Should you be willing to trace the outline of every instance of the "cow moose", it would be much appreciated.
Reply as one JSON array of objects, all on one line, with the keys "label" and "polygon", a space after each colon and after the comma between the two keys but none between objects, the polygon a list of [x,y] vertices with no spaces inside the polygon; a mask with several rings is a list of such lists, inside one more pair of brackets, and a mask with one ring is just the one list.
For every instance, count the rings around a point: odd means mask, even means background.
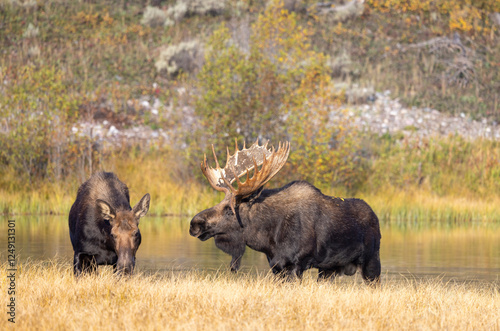
[{"label": "cow moose", "polygon": [[72,206],[69,215],[69,225],[70,237],[74,252],[74,275],[78,276],[85,272],[96,272],[98,265],[112,265],[117,274],[132,274],[135,264],[135,258],[137,250],[141,242],[141,235],[138,227],[140,218],[146,215],[149,209],[151,195],[147,194],[131,209],[128,187],[118,179],[114,173],[100,172],[93,175],[84,183],[78,189],[76,200]]},{"label": "cow moose", "polygon": [[[215,169],[208,166],[206,155],[201,165],[202,172],[214,189],[225,192],[225,198],[218,204],[195,215],[191,220],[189,234],[204,242],[213,236],[218,248],[232,256],[230,267],[234,273],[239,269],[241,260],[247,246],[266,255],[272,271],[288,279],[300,278],[305,270],[312,268],[318,268],[318,280],[330,278],[341,275],[354,275],[359,268],[365,281],[368,285],[377,285],[380,281],[381,267],[379,253],[381,237],[378,218],[367,203],[359,199],[345,199],[326,196],[317,188],[305,181],[295,181],[277,189],[263,189],[263,187],[285,164],[290,151],[290,143],[279,144],[278,150],[267,148],[267,143],[261,147],[257,141],[249,148],[238,149],[237,142],[235,154],[230,155],[228,149],[226,167],[220,168],[213,145],[212,149],[216,165]],[[242,182],[240,178],[245,175],[246,179]],[[236,181],[237,187],[232,186]]]}]

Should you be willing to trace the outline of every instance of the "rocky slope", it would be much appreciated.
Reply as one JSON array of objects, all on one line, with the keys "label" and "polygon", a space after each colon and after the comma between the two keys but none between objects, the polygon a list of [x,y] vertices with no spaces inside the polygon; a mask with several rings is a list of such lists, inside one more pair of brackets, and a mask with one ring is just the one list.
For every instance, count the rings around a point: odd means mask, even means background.
[{"label": "rocky slope", "polygon": [[[458,135],[471,140],[482,138],[496,140],[500,140],[500,125],[494,122],[489,124],[486,119],[480,120],[474,120],[462,113],[458,116],[453,116],[428,108],[405,107],[398,100],[390,97],[390,90],[382,93],[377,93],[370,99],[375,100],[359,105],[343,106],[345,113],[333,111],[331,119],[333,123],[338,116],[347,116],[351,118],[355,126],[362,131],[380,134],[402,134],[406,136],[423,138],[440,137]],[[182,113],[176,116],[181,119],[179,125],[167,130],[162,128],[153,129],[149,126],[144,125],[128,127],[123,127],[118,123],[114,123],[107,120],[90,122],[81,122],[74,125],[71,132],[76,135],[85,135],[91,137],[99,142],[104,142],[113,145],[121,145],[129,143],[172,143],[181,132],[191,131],[196,123],[194,111],[191,107],[185,106],[176,110]],[[157,98],[151,101],[143,100],[138,102],[141,112],[147,113],[152,119],[159,116],[168,117],[173,116],[173,107],[161,103]]]}]

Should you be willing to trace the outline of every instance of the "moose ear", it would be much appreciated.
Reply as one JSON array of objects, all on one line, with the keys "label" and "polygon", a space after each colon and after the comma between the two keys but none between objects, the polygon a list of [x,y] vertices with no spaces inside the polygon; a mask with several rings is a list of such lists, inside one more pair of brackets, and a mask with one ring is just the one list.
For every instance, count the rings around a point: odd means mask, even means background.
[{"label": "moose ear", "polygon": [[101,215],[103,219],[111,221],[116,217],[116,213],[115,211],[108,203],[103,200],[97,199],[96,202],[97,208]]},{"label": "moose ear", "polygon": [[133,212],[136,218],[138,219],[146,215],[149,209],[150,201],[150,196],[148,192],[133,208]]}]

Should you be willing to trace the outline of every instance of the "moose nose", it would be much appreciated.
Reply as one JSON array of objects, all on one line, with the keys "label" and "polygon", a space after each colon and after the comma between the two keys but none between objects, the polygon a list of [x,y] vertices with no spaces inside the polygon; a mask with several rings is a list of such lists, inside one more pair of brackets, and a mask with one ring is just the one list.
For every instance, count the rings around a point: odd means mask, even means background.
[{"label": "moose nose", "polygon": [[191,224],[189,232],[191,236],[197,237],[200,233],[201,232],[200,227],[196,224]]},{"label": "moose nose", "polygon": [[205,221],[202,219],[196,216],[191,220],[190,227],[190,228],[189,232],[191,236],[197,237],[202,233],[204,226]]},{"label": "moose nose", "polygon": [[116,272],[120,275],[131,275],[133,272],[135,265],[135,257],[133,253],[130,251],[126,250],[119,253],[118,260],[116,266]]},{"label": "moose nose", "polygon": [[134,267],[133,265],[118,265],[117,268],[117,274],[125,276],[130,275],[133,273]]}]

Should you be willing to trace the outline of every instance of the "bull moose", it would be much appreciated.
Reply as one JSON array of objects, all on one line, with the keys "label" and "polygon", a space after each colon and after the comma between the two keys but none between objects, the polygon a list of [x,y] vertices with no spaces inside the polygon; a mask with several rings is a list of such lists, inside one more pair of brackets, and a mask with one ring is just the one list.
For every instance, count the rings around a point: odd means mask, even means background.
[{"label": "bull moose", "polygon": [[95,272],[98,265],[113,265],[114,271],[120,274],[132,274],[135,264],[135,256],[141,241],[141,235],[138,227],[140,218],[146,215],[149,209],[151,195],[147,194],[131,209],[128,187],[118,179],[114,173],[100,172],[93,175],[84,183],[78,189],[76,200],[70,209],[69,222],[70,237],[74,251],[74,273],[77,277],[83,272]]},{"label": "bull moose", "polygon": [[[267,144],[260,146],[257,140],[250,148],[239,150],[236,142],[236,152],[231,156],[228,149],[226,167],[220,168],[213,145],[212,149],[216,165],[215,169],[208,166],[206,155],[201,165],[202,172],[214,189],[225,192],[225,198],[218,204],[195,215],[190,223],[190,235],[204,241],[214,236],[216,246],[233,257],[229,266],[234,273],[239,269],[241,260],[247,246],[266,255],[273,273],[282,275],[287,278],[300,278],[305,270],[312,268],[318,268],[318,279],[324,279],[341,275],[353,275],[360,268],[364,281],[370,285],[379,284],[381,269],[379,253],[381,237],[378,218],[367,203],[359,199],[344,199],[327,196],[314,186],[305,181],[295,181],[277,189],[263,189],[263,187],[285,164],[290,151],[290,143],[279,144],[278,150],[267,148]],[[245,175],[246,179],[242,182],[240,178]],[[237,187],[232,186],[236,181]]]}]

